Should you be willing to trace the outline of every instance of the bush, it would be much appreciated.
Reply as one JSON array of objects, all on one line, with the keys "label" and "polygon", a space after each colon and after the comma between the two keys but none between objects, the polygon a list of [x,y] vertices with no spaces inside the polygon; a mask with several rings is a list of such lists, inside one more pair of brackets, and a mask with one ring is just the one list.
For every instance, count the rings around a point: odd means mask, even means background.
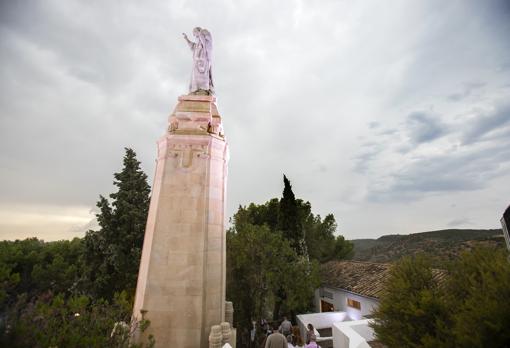
[{"label": "bush", "polygon": [[99,347],[116,346],[109,335],[116,322],[123,321],[128,322],[131,315],[131,306],[124,292],[119,295],[116,295],[112,305],[104,300],[93,301],[89,296],[72,296],[67,299],[61,294],[54,296],[50,294],[42,296],[31,302],[26,295],[20,296],[15,306],[8,312],[8,316],[3,329],[4,334],[2,340],[3,346],[16,347]]},{"label": "bush", "polygon": [[434,281],[430,264],[423,257],[407,258],[396,264],[388,280],[385,294],[381,297],[379,309],[375,311],[373,328],[379,340],[389,347],[455,347],[464,348],[489,347],[493,348],[510,346],[510,334],[507,329],[510,323],[510,267],[506,252],[489,248],[479,248],[469,252],[463,253],[459,259],[449,264],[448,277],[443,284],[438,284]]},{"label": "bush", "polygon": [[442,300],[441,290],[438,284],[434,281],[429,262],[423,257],[419,256],[413,259],[408,257],[398,262],[392,270],[388,280],[385,294],[381,297],[379,307],[374,313],[375,323],[373,327],[379,340],[389,347],[434,347],[437,342],[442,340],[442,323],[447,315],[445,306]]}]

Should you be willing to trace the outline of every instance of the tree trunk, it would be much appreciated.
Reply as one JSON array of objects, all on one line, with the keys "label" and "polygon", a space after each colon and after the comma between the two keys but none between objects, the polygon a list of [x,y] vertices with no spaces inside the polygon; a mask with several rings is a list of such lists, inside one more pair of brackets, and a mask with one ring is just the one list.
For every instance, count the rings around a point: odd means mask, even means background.
[{"label": "tree trunk", "polygon": [[279,287],[275,295],[275,301],[273,313],[273,320],[277,320],[281,318],[280,314],[281,308],[286,298],[286,293],[284,288],[283,287]]}]

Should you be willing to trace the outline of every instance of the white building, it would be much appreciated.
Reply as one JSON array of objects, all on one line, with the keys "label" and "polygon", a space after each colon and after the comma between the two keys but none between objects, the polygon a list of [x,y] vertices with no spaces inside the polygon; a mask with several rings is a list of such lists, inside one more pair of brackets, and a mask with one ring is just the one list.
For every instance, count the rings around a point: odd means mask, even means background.
[{"label": "white building", "polygon": [[[389,276],[392,264],[355,261],[346,261],[332,261],[321,265],[321,287],[315,291],[316,313],[303,315],[298,315],[298,323],[302,331],[309,322],[318,330],[331,329],[327,337],[321,337],[321,346],[337,348],[359,348],[382,347],[376,340],[374,332],[369,323],[372,312],[378,307],[380,297],[384,289],[386,280]],[[445,279],[446,271],[433,269],[433,278],[440,283]]]},{"label": "white building", "polygon": [[372,312],[378,305],[379,297],[384,288],[384,281],[388,276],[392,264],[352,261],[331,261],[321,266],[321,287],[316,290],[315,298],[316,308],[316,312],[324,312],[337,311],[346,312],[350,320],[359,320],[370,316]]}]

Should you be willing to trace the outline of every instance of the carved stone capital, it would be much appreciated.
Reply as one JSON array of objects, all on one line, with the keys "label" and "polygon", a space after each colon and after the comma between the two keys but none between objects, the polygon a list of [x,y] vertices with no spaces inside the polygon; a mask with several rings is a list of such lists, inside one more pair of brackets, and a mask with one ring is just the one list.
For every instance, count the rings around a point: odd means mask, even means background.
[{"label": "carved stone capital", "polygon": [[209,134],[213,134],[223,138],[224,134],[222,123],[216,104],[216,99],[214,96],[200,95],[187,95],[179,97],[179,102],[169,117],[167,131],[174,134],[199,134],[204,135]]}]

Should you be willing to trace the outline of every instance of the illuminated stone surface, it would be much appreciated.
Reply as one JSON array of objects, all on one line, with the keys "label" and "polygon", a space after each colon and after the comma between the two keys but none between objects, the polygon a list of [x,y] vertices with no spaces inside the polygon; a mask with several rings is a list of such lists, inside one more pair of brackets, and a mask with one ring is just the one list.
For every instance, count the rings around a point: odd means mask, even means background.
[{"label": "illuminated stone surface", "polygon": [[224,216],[227,178],[228,146],[222,133],[221,118],[217,110],[215,96],[187,95],[179,97],[178,103],[170,118],[167,132],[158,142],[158,155],[144,242],[133,313],[137,320],[141,318],[141,311],[146,311],[145,318],[151,321],[150,328],[137,339],[144,339],[152,333],[156,340],[156,347],[207,347],[211,327],[225,321],[225,239]]}]

